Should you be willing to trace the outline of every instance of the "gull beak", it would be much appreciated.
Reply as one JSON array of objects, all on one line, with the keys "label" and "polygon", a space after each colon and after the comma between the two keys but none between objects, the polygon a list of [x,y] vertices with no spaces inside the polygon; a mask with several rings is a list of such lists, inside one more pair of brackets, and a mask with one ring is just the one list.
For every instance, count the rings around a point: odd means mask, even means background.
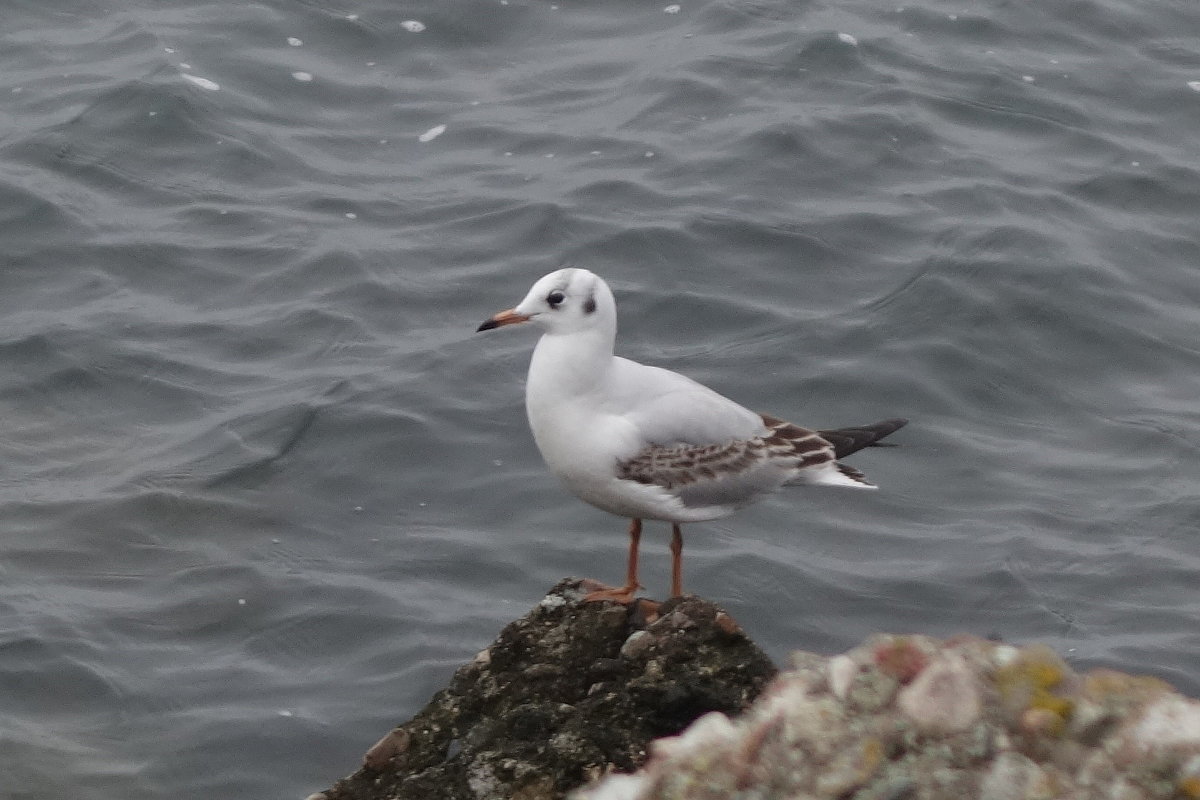
[{"label": "gull beak", "polygon": [[480,332],[512,324],[525,322],[532,318],[528,315],[519,313],[514,309],[509,309],[498,313],[486,320],[478,327],[476,332]]}]

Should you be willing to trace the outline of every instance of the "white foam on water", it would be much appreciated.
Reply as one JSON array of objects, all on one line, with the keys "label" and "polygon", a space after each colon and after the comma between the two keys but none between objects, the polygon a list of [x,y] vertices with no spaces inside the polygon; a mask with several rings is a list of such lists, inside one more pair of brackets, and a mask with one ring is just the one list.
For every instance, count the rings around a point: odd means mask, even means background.
[{"label": "white foam on water", "polygon": [[444,133],[446,129],[446,125],[442,124],[434,127],[421,134],[417,139],[421,142],[427,142],[432,140]]},{"label": "white foam on water", "polygon": [[186,73],[182,73],[182,77],[194,85],[206,90],[213,91],[218,91],[220,88],[219,84],[209,79],[193,75]]},{"label": "white foam on water", "polygon": [[416,20],[406,20],[401,23],[401,27],[410,32],[417,33],[424,31],[426,28],[425,24]]}]

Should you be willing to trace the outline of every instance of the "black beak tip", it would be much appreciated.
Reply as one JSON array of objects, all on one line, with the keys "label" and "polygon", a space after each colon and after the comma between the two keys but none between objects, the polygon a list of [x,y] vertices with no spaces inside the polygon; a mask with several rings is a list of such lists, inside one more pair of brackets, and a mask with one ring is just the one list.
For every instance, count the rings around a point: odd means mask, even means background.
[{"label": "black beak tip", "polygon": [[479,325],[475,332],[481,332],[493,329],[499,326],[494,319],[489,318]]}]

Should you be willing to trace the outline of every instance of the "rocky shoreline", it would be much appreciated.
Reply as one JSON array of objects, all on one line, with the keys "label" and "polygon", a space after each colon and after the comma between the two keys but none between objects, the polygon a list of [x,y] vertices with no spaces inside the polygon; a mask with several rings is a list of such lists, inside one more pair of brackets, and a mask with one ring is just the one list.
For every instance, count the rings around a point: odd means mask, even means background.
[{"label": "rocky shoreline", "polygon": [[662,800],[848,798],[855,800],[1073,798],[1124,800],[1200,798],[1200,703],[1180,696],[1159,680],[1100,669],[1078,676],[1048,647],[1020,647],[967,636],[942,641],[922,636],[878,635],[846,654],[828,657],[798,651],[786,673],[778,670],[725,612],[701,598],[681,597],[658,608],[583,602],[580,581],[563,580],[526,616],[511,623],[411,720],[391,731],[366,753],[361,769],[308,800],[558,800]]}]

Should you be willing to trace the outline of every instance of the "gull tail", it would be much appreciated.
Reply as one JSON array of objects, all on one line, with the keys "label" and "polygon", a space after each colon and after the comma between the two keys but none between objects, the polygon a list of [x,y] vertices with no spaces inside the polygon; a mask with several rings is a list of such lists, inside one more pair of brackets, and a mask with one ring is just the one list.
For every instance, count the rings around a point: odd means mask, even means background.
[{"label": "gull tail", "polygon": [[763,422],[770,430],[770,434],[762,440],[777,458],[796,458],[793,476],[787,480],[787,484],[814,484],[863,488],[877,488],[860,471],[837,460],[869,446],[880,446],[879,441],[907,424],[907,420],[899,418],[890,419],[870,425],[849,428],[815,431],[802,428],[763,414]]}]

